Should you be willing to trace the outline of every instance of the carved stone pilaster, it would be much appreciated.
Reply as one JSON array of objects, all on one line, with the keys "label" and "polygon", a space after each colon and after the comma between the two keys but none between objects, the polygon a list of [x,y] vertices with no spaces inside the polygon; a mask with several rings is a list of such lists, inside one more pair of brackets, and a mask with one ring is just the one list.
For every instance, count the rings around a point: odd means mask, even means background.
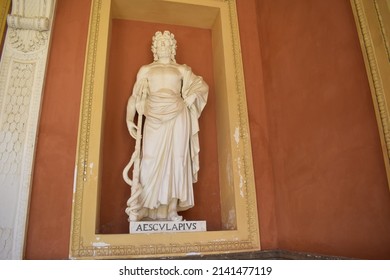
[{"label": "carved stone pilaster", "polygon": [[12,0],[12,13],[7,18],[8,28],[6,34],[0,65],[0,259],[23,259],[24,243],[28,212],[32,169],[42,93],[48,55],[51,30],[56,0]]}]

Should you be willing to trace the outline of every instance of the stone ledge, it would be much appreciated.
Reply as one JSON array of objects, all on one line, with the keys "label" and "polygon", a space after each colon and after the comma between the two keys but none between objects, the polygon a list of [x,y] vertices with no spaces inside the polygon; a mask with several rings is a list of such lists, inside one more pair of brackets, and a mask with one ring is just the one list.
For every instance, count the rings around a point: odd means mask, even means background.
[{"label": "stone ledge", "polygon": [[349,260],[350,258],[343,257],[339,256],[334,256],[303,252],[299,252],[283,250],[266,250],[262,251],[258,251],[237,253],[232,253],[213,255],[205,255],[185,257],[171,258],[166,259],[190,259],[195,260],[199,259],[210,260],[227,260],[231,259],[256,260]]}]

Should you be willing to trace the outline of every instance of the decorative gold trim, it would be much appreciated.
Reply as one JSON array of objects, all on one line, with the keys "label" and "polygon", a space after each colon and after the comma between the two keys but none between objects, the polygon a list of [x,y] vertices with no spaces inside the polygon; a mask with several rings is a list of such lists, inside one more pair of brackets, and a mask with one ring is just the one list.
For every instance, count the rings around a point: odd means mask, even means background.
[{"label": "decorative gold trim", "polygon": [[[11,0],[0,0],[0,38],[3,38],[4,38],[5,31],[6,25],[7,16],[9,12],[10,8]],[[0,40],[1,42],[2,40],[0,39]]]},{"label": "decorative gold trim", "polygon": [[[70,252],[70,258],[84,259],[97,258],[132,258],[147,257],[180,256],[191,254],[208,254],[260,250],[260,244],[254,178],[252,162],[248,115],[246,101],[236,8],[236,2],[232,0],[159,0],[150,1],[92,0],[91,15],[84,75],[84,80],[79,131],[78,149],[73,207]],[[233,198],[237,221],[234,230],[226,230],[196,233],[176,233],[174,240],[171,234],[156,234],[152,240],[146,235],[114,234],[107,235],[101,234],[95,234],[95,226],[99,180],[96,175],[92,178],[89,170],[91,163],[99,166],[100,135],[94,136],[90,133],[98,134],[101,124],[97,123],[101,119],[104,90],[103,63],[108,37],[104,38],[108,29],[110,18],[106,19],[107,15],[113,16],[109,11],[111,2],[142,5],[147,2],[155,2],[172,5],[179,4],[182,10],[184,4],[190,7],[196,5],[208,8],[219,9],[218,20],[211,29],[226,42],[222,44],[223,48],[221,52],[225,63],[217,70],[221,73],[219,81],[225,81],[226,84],[221,86],[226,92],[220,94],[221,98],[225,97],[224,103],[228,108],[219,111],[229,111],[230,123],[225,123],[226,129],[231,132],[235,127],[239,130],[237,137],[231,133],[232,140],[225,140],[226,148],[231,152],[233,160],[230,164],[234,166],[234,194]]]},{"label": "decorative gold trim", "polygon": [[88,160],[89,150],[89,142],[91,131],[91,117],[93,97],[93,85],[95,81],[96,62],[99,31],[100,13],[102,5],[102,0],[92,1],[91,14],[89,28],[87,52],[85,65],[84,76],[83,93],[81,106],[79,130],[78,153],[76,167],[76,178],[75,187],[79,188],[80,191],[75,191],[74,194],[73,210],[72,235],[71,250],[77,255],[79,255],[79,251],[82,246],[81,231],[81,223],[83,196],[82,190],[87,179],[87,173],[86,168]]},{"label": "decorative gold trim", "polygon": [[384,32],[382,22],[382,18],[378,12],[379,7],[376,1],[368,0],[351,0],[351,3],[356,23],[365,62],[377,119],[382,144],[389,187],[390,189],[390,120],[388,100],[390,93],[389,75],[390,65],[388,59],[388,50],[385,45],[388,39],[380,40],[376,40],[373,38],[382,38],[387,36]]},{"label": "decorative gold trim", "polygon": [[[229,17],[231,29],[232,46],[234,57],[236,87],[236,91],[238,103],[239,137],[243,144],[243,152],[240,159],[243,163],[244,177],[249,179],[244,181],[245,191],[248,195],[248,203],[247,212],[249,223],[247,224],[248,228],[247,230],[250,234],[250,239],[259,238],[259,233],[256,226],[257,222],[257,213],[256,190],[255,186],[248,186],[248,182],[254,182],[254,177],[252,163],[253,162],[250,141],[249,127],[245,124],[249,124],[246,96],[243,68],[241,53],[241,46],[240,42],[238,21],[235,1],[231,0],[225,0],[229,6]],[[256,221],[252,220],[256,217]]]},{"label": "decorative gold trim", "polygon": [[374,0],[375,8],[375,9],[380,26],[382,38],[383,39],[387,55],[389,61],[390,63],[390,47],[389,43],[388,38],[383,20],[382,13],[378,3],[377,0]]}]

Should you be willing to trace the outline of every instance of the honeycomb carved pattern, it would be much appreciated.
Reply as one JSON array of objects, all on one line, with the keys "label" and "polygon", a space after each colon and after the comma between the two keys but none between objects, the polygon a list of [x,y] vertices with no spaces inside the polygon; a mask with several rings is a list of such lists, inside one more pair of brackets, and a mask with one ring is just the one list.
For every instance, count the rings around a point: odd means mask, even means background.
[{"label": "honeycomb carved pattern", "polygon": [[25,141],[26,127],[28,119],[28,113],[34,76],[35,64],[13,63],[11,74],[3,108],[3,116],[0,131],[0,182],[8,175],[13,175],[17,173],[20,165],[21,157],[23,153],[23,144]]},{"label": "honeycomb carved pattern", "polygon": [[[56,0],[12,0],[11,14],[7,15],[7,29],[2,50],[2,58],[0,64],[0,215],[0,228],[6,228],[11,230],[12,237],[11,248],[11,252],[6,259],[22,259],[24,250],[26,230],[28,218],[29,202],[32,184],[32,176],[39,118],[45,79],[47,62]],[[6,256],[5,248],[0,246],[0,256]]]}]

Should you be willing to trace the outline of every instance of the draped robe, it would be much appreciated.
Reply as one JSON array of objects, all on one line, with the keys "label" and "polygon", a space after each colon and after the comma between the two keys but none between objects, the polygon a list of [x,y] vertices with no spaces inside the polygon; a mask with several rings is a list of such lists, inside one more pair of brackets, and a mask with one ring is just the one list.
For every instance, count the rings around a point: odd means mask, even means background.
[{"label": "draped robe", "polygon": [[[197,176],[199,169],[199,145],[198,134],[199,130],[198,119],[207,101],[208,87],[201,77],[194,74],[189,66],[183,65],[171,64],[167,67],[151,64],[141,69],[133,90],[136,108],[142,107],[145,115],[145,122],[143,126],[142,151],[139,177],[142,188],[142,192],[139,200],[143,210],[147,210],[147,217],[156,218],[157,211],[160,215],[167,216],[167,207],[173,198],[178,200],[177,211],[184,211],[194,206],[193,183],[197,182]],[[190,100],[191,104],[187,106],[184,99]]]}]

